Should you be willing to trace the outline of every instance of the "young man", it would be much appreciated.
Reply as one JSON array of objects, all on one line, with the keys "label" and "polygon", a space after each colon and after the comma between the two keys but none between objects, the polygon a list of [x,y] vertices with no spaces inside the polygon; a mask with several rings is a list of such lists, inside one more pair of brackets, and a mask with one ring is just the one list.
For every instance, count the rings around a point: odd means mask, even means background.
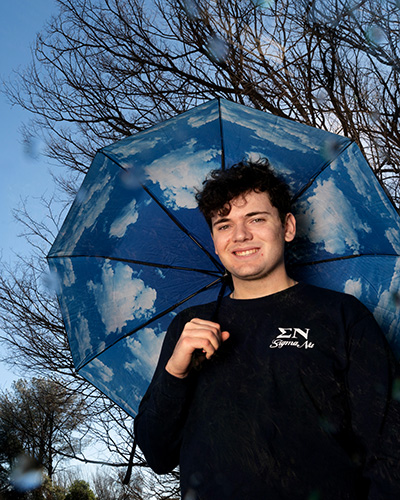
[{"label": "young man", "polygon": [[397,437],[398,402],[391,398],[397,366],[384,338],[370,312],[354,297],[296,282],[287,274],[284,259],[285,244],[295,238],[296,222],[290,211],[290,198],[287,186],[274,175],[267,161],[255,163],[241,163],[228,170],[213,172],[197,197],[199,207],[210,226],[216,253],[232,277],[233,292],[218,305],[208,304],[187,309],[175,317],[168,330],[155,374],[135,420],[136,439],[150,466],[160,475],[180,466],[182,498],[186,500],[362,500],[400,499],[399,472],[399,441]]}]

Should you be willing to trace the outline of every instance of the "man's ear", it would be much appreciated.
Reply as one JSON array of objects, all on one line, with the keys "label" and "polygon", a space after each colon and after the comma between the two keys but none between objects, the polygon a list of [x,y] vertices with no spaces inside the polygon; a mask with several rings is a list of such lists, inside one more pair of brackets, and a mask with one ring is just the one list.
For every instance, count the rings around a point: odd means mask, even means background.
[{"label": "man's ear", "polygon": [[291,213],[287,213],[289,214],[286,214],[284,227],[285,229],[285,241],[288,242],[294,241],[293,240],[296,234],[296,220],[293,214]]}]

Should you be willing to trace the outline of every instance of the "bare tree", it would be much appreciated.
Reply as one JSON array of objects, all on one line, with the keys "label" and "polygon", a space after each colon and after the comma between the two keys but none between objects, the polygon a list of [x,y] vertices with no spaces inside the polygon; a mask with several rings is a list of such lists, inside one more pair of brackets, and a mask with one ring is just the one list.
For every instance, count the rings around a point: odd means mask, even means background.
[{"label": "bare tree", "polygon": [[[212,98],[221,97],[290,119],[347,136],[359,145],[380,181],[388,188],[396,203],[400,204],[399,167],[400,163],[399,46],[400,6],[398,0],[277,0],[273,2],[257,0],[86,0],[57,0],[59,11],[37,38],[31,65],[6,84],[6,91],[11,102],[31,111],[33,118],[25,130],[26,141],[33,135],[41,135],[47,144],[46,154],[65,167],[64,178],[55,173],[57,182],[70,201],[96,150],[109,143],[142,130]],[[84,394],[98,425],[94,429],[115,455],[115,465],[122,467],[128,460],[132,435],[131,421],[123,417],[120,410],[75,374],[64,329],[53,291],[44,285],[45,267],[43,255],[53,240],[59,226],[60,216],[49,207],[49,220],[38,224],[23,207],[16,214],[37,253],[33,259],[22,261],[18,269],[3,269],[0,273],[0,315],[3,341],[8,345],[12,362],[33,373],[64,378],[66,387]],[[136,464],[145,465],[140,457],[136,457]]]},{"label": "bare tree", "polygon": [[98,470],[93,479],[94,490],[97,498],[104,500],[145,500],[150,498],[150,492],[144,492],[145,482],[139,473],[136,473],[128,485],[124,485],[120,473],[111,471],[104,471]]},{"label": "bare tree", "polygon": [[379,180],[390,190],[398,206],[399,202],[399,115],[400,31],[400,3],[396,0],[379,1],[373,0],[352,0],[344,2],[313,0],[305,0],[298,2],[294,17],[300,20],[306,30],[316,33],[324,46],[335,45],[340,51],[331,66],[336,72],[345,70],[343,91],[345,95],[347,89],[353,92],[354,107],[350,109],[354,116],[355,131],[350,135],[362,148]]},{"label": "bare tree", "polygon": [[180,497],[177,487],[176,475],[157,476],[149,474],[143,470],[136,470],[129,485],[123,484],[122,479],[121,472],[113,470],[104,472],[99,469],[93,479],[94,490],[98,498],[104,500],[178,500]]},{"label": "bare tree", "polygon": [[308,124],[346,135],[358,143],[381,181],[386,181],[396,198],[399,160],[398,114],[399,4],[393,0],[343,0],[263,1],[152,0],[58,0],[60,12],[37,39],[34,62],[8,89],[9,99],[34,113],[34,126],[28,130],[44,130],[49,156],[78,172],[85,172],[96,149],[119,138],[132,134],[211,98],[223,97]]}]

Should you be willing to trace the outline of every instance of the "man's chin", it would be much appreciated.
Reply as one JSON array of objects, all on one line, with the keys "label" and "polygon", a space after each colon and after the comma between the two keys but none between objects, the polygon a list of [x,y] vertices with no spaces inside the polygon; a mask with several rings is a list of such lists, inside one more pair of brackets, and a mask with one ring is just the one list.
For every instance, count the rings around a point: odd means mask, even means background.
[{"label": "man's chin", "polygon": [[233,273],[231,272],[232,279],[235,284],[235,280],[240,281],[247,281],[245,282],[253,281],[257,281],[262,279],[269,276],[268,275],[268,274],[265,275],[257,273],[239,274]]}]

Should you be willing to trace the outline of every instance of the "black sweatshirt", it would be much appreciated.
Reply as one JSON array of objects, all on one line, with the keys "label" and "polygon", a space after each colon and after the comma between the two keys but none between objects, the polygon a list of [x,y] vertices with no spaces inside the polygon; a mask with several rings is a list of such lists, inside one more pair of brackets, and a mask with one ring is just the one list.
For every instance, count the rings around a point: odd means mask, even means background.
[{"label": "black sweatshirt", "polygon": [[399,403],[395,396],[397,365],[379,328],[370,312],[354,297],[300,283],[284,291],[257,299],[245,300],[223,299],[217,320],[230,335],[210,361],[205,361],[185,379],[174,378],[164,368],[186,323],[194,318],[211,319],[215,309],[215,303],[189,308],[175,317],[168,330],[155,374],[135,420],[135,432],[138,443],[154,472],[164,474],[180,465],[182,498],[208,500],[336,500],[347,499],[400,500],[400,476]]}]

